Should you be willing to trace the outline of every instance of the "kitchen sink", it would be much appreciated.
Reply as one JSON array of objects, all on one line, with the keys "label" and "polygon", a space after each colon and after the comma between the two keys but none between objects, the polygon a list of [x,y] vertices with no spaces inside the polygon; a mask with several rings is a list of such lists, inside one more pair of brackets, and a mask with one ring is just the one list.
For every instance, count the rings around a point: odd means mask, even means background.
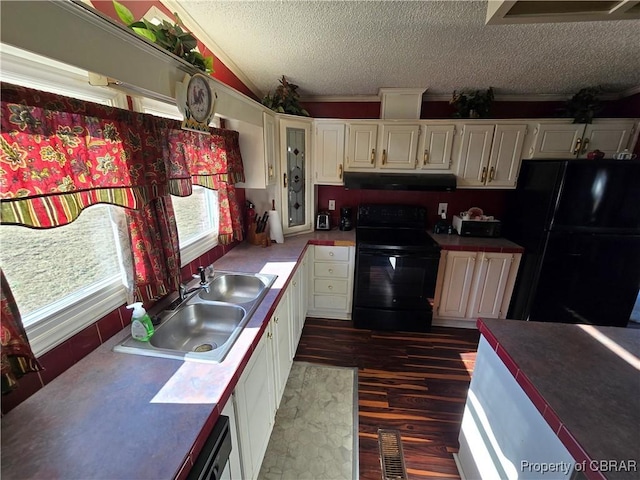
[{"label": "kitchen sink", "polygon": [[222,362],[277,277],[270,274],[248,274],[228,272],[219,272],[209,284],[209,291],[199,290],[187,297],[175,311],[165,311],[160,315],[161,321],[149,341],[138,341],[129,336],[113,348],[117,352],[209,363]]},{"label": "kitchen sink", "polygon": [[185,306],[177,311],[161,325],[149,341],[152,346],[158,348],[177,350],[187,352],[204,352],[214,350],[225,344],[238,327],[245,315],[245,310],[241,307],[234,305],[215,305],[198,303]]},{"label": "kitchen sink", "polygon": [[203,300],[242,304],[253,301],[267,288],[269,278],[265,278],[261,275],[224,274],[217,277],[210,283],[208,292],[204,291],[199,292],[199,297]]}]

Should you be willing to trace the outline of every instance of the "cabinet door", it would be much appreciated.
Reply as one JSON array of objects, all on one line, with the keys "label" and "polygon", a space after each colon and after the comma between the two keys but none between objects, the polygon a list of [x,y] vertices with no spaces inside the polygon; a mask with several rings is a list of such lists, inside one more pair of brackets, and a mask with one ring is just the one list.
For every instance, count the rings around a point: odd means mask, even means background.
[{"label": "cabinet door", "polygon": [[314,164],[315,168],[314,183],[319,184],[324,184],[343,185],[343,172],[345,129],[344,123],[322,123],[315,126],[315,151]]},{"label": "cabinet door", "polygon": [[276,164],[277,154],[276,119],[265,112],[263,112],[264,155],[266,167],[266,185],[272,185],[276,184],[277,172]]},{"label": "cabinet door", "polygon": [[470,125],[466,124],[463,128],[461,143],[460,159],[458,165],[458,184],[461,186],[478,186],[485,185],[488,175],[488,165],[491,152],[491,146],[495,125]]},{"label": "cabinet door", "polygon": [[527,132],[527,125],[501,125],[497,124],[495,130],[489,164],[489,170],[486,181],[486,186],[497,187],[515,187],[518,173],[522,158],[522,150],[525,136]]},{"label": "cabinet door", "polygon": [[438,316],[463,318],[466,316],[476,260],[476,252],[448,251],[446,257],[446,263],[440,303],[438,310]]},{"label": "cabinet door", "polygon": [[424,125],[421,146],[418,158],[418,163],[420,168],[426,170],[435,170],[450,169],[452,161],[452,147],[456,129],[455,125]]},{"label": "cabinet door", "polygon": [[281,196],[283,231],[285,235],[305,232],[313,230],[311,170],[310,139],[311,126],[308,121],[288,120],[280,120],[281,154]]},{"label": "cabinet door", "polygon": [[534,144],[530,153],[529,158],[550,158],[565,159],[575,158],[579,145],[585,126],[584,124],[548,124],[540,123],[534,132],[535,138]]},{"label": "cabinet door", "polygon": [[605,158],[610,158],[615,153],[629,147],[629,142],[634,130],[634,121],[624,121],[601,124],[599,123],[587,125],[583,136],[581,152],[580,158],[586,158],[588,152],[597,149],[605,153]]},{"label": "cabinet door", "polygon": [[291,366],[293,356],[291,352],[291,326],[290,303],[290,291],[288,288],[279,302],[271,320],[273,332],[273,337],[275,350],[274,355],[275,383],[275,401],[276,409],[278,408],[284,391]]},{"label": "cabinet door", "polygon": [[301,280],[302,276],[303,265],[301,263],[296,270],[290,283],[288,289],[291,309],[290,322],[290,349],[291,357],[294,358],[297,348],[304,321],[302,294],[302,284]]},{"label": "cabinet door", "polygon": [[382,146],[380,168],[385,169],[415,169],[417,160],[417,148],[420,131],[419,125],[383,125],[382,130]]},{"label": "cabinet door", "polygon": [[234,397],[236,404],[238,430],[240,435],[241,458],[243,478],[252,479],[257,477],[268,443],[274,423],[275,408],[274,403],[273,364],[271,358],[269,344],[269,335],[264,335],[258,344],[236,386]]},{"label": "cabinet door", "polygon": [[347,161],[346,167],[353,170],[364,169],[374,169],[376,161],[376,150],[378,127],[376,124],[352,124],[348,126],[349,133],[348,138]]},{"label": "cabinet door", "polygon": [[485,252],[479,255],[479,261],[474,280],[471,298],[466,316],[470,318],[484,317],[485,318],[499,318],[501,315],[501,309],[513,258],[513,254],[507,253],[497,253]]}]

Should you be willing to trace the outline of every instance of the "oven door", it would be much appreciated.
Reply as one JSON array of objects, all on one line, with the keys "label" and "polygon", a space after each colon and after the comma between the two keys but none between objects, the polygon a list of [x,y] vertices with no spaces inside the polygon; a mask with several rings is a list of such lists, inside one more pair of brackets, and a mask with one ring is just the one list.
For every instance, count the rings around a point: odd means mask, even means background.
[{"label": "oven door", "polygon": [[426,331],[430,325],[432,314],[432,305],[440,256],[438,252],[409,252],[401,250],[364,248],[359,248],[357,253],[355,273],[353,321],[356,327],[392,330],[401,330]]}]

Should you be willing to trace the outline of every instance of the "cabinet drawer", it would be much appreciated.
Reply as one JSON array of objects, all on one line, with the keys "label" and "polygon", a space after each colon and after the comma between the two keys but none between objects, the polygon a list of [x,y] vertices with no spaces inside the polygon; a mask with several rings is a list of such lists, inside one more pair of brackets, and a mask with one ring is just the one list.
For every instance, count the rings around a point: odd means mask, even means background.
[{"label": "cabinet drawer", "polygon": [[330,310],[347,311],[347,297],[339,295],[313,295],[313,302],[315,309],[320,310]]},{"label": "cabinet drawer", "polygon": [[344,280],[322,279],[314,279],[314,293],[344,294],[346,295],[348,292],[347,286],[348,282]]},{"label": "cabinet drawer", "polygon": [[347,262],[349,259],[349,247],[322,246],[315,246],[315,260],[320,261],[330,261]]},{"label": "cabinet drawer", "polygon": [[343,263],[320,263],[316,262],[314,265],[314,277],[346,278],[348,277],[348,265]]}]

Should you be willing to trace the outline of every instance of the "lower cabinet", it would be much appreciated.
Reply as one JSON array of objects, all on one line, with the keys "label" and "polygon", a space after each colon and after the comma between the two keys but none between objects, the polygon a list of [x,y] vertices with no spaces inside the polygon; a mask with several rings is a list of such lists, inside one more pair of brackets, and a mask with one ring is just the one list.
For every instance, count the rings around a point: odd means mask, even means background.
[{"label": "lower cabinet", "polygon": [[462,251],[444,251],[440,262],[444,262],[444,268],[440,270],[435,306],[435,318],[463,320],[473,326],[477,317],[492,318],[505,318],[510,301],[519,265],[521,254],[517,253],[472,252]]},{"label": "lower cabinet", "polygon": [[[253,353],[235,388],[233,395],[233,406],[236,413],[230,427],[237,432],[237,442],[233,438],[235,452],[232,452],[231,465],[232,479],[257,479],[275,421],[275,414],[280,404],[304,323],[307,304],[307,277],[308,255],[304,255],[273,313],[266,330]],[[306,252],[313,251],[310,246]],[[237,455],[237,461],[232,457]]]},{"label": "lower cabinet", "polygon": [[270,346],[271,339],[268,331],[260,340],[235,388],[233,395],[238,433],[240,457],[243,479],[253,479],[257,478],[267,447],[274,423],[274,370],[272,354]]},{"label": "lower cabinet", "polygon": [[310,264],[310,291],[308,316],[338,319],[350,319],[352,303],[355,248],[344,246],[320,246],[316,245],[313,249],[313,258]]}]

